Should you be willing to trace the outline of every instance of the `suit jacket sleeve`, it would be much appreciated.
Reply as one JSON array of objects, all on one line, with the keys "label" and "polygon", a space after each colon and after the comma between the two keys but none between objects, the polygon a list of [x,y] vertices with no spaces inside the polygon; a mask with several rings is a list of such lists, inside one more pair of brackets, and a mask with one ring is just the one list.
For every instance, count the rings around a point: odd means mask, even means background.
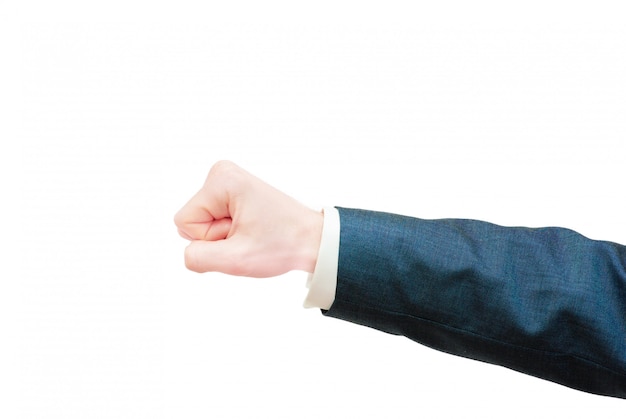
[{"label": "suit jacket sleeve", "polygon": [[626,398],[626,247],[614,243],[591,240],[573,231],[560,228],[536,229],[498,226],[474,220],[426,220],[370,211],[338,208],[340,215],[340,245],[336,295],[332,306],[324,314],[406,337],[442,351],[503,366],[588,392]]}]

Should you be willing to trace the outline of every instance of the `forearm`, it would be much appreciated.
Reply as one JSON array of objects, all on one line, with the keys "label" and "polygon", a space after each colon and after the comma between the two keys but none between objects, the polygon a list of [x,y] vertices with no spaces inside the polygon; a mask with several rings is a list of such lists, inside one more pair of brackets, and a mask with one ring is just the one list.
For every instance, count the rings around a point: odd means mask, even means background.
[{"label": "forearm", "polygon": [[340,209],[341,227],[338,278],[335,301],[326,314],[396,334],[400,334],[440,350],[501,365],[587,391],[626,398],[626,248],[616,244],[590,240],[570,230],[555,228],[542,229],[508,228],[471,220],[446,220],[430,221],[366,211]]}]

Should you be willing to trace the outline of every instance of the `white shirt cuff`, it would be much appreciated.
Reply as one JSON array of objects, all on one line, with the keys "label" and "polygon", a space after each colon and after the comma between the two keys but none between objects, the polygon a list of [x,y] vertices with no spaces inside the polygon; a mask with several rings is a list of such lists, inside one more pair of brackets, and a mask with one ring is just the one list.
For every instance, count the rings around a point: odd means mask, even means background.
[{"label": "white shirt cuff", "polygon": [[333,207],[326,207],[323,209],[324,215],[324,221],[319,251],[317,260],[314,272],[308,276],[306,285],[308,289],[308,293],[303,304],[305,308],[314,308],[329,309],[334,301],[336,291],[340,234],[340,219],[338,210]]}]

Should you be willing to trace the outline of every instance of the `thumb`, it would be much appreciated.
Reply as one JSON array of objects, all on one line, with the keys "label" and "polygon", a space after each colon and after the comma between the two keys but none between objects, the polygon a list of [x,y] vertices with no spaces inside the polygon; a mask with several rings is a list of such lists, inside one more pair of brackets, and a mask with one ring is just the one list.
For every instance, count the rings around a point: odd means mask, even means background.
[{"label": "thumb", "polygon": [[212,241],[198,240],[193,241],[185,248],[185,265],[189,270],[200,273],[215,271],[233,275],[242,275],[242,269],[241,256],[237,253],[233,238],[228,239]]}]

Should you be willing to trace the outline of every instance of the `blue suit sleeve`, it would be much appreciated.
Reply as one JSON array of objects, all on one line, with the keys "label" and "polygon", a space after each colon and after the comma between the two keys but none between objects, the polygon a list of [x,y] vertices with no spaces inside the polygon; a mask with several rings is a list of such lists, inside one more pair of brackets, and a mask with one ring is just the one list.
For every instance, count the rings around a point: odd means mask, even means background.
[{"label": "blue suit sleeve", "polygon": [[369,211],[339,208],[341,224],[336,296],[333,305],[324,314],[409,338],[438,350],[499,365],[588,392],[626,398],[626,247],[614,243],[592,240],[570,230],[559,228],[537,229],[499,226],[474,220],[427,220]]}]

